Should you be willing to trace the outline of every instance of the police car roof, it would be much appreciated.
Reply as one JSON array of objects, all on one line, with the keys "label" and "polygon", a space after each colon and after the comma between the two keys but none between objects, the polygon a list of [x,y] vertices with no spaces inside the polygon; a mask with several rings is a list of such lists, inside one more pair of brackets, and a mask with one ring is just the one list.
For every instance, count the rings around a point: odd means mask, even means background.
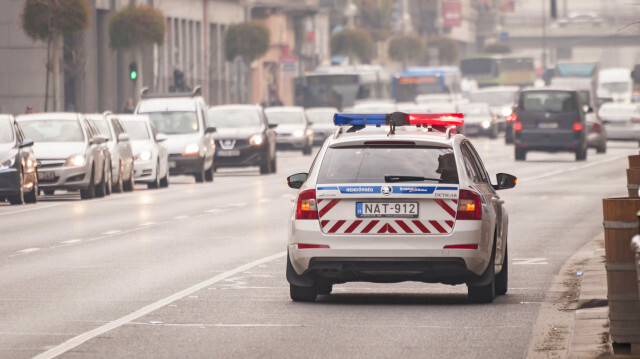
[{"label": "police car roof", "polygon": [[413,126],[407,126],[397,127],[395,134],[389,136],[389,126],[383,126],[379,127],[372,126],[368,126],[363,129],[356,132],[348,132],[345,130],[337,136],[335,134],[329,143],[329,147],[340,147],[354,145],[362,145],[366,142],[377,142],[375,143],[405,141],[413,142],[419,145],[439,146],[451,148],[456,142],[460,141],[465,137],[459,134],[453,134],[449,137],[446,133],[434,130],[428,131],[424,128],[420,128]]},{"label": "police car roof", "polygon": [[22,121],[27,120],[79,120],[79,114],[74,112],[42,112],[44,113],[22,114],[17,116],[16,118]]}]

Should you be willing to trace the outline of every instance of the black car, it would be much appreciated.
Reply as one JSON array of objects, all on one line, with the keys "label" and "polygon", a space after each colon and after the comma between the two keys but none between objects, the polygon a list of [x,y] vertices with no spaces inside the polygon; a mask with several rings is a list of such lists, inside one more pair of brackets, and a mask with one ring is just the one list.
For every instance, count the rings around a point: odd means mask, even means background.
[{"label": "black car", "polygon": [[0,201],[8,200],[12,204],[35,203],[37,200],[38,188],[37,171],[36,173],[37,162],[32,147],[34,142],[30,140],[26,140],[22,130],[11,115],[0,115]]},{"label": "black car", "polygon": [[261,107],[250,105],[225,105],[208,108],[208,126],[216,127],[215,140],[215,169],[222,167],[232,167],[259,166],[261,174],[267,174],[276,172],[276,142],[274,129],[277,125],[269,124]]},{"label": "black car", "polygon": [[587,126],[585,115],[578,92],[574,90],[548,89],[534,89],[530,90],[524,90],[520,93],[517,105],[514,111],[515,119],[514,128],[515,160],[525,160],[527,152],[532,151],[559,152],[563,151],[575,153],[576,160],[585,160],[587,156]]}]

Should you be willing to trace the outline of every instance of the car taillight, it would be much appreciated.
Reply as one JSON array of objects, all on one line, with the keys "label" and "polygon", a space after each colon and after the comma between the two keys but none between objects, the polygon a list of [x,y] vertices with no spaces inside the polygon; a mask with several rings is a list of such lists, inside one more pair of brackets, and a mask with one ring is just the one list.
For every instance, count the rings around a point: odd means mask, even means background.
[{"label": "car taillight", "polygon": [[517,121],[517,117],[515,113],[513,113],[510,115],[505,116],[506,123],[507,122],[515,122]]},{"label": "car taillight", "polygon": [[596,133],[601,133],[602,129],[601,130],[601,125],[598,123],[594,123],[593,126],[593,132]]},{"label": "car taillight", "polygon": [[513,127],[514,131],[521,131],[523,127],[521,122],[517,122],[517,121],[515,122]]},{"label": "car taillight", "polygon": [[634,117],[630,119],[631,123],[640,123],[640,118],[639,118]]},{"label": "car taillight", "polygon": [[577,132],[581,131],[583,130],[583,126],[581,122],[577,121],[576,121],[573,126],[573,130]]},{"label": "car taillight", "polygon": [[318,214],[317,210],[315,190],[312,189],[304,191],[299,194],[297,202],[296,215],[296,219],[318,219]]},{"label": "car taillight", "polygon": [[458,206],[458,209],[456,217],[457,220],[481,220],[482,218],[481,206],[482,204],[480,197],[477,193],[467,190],[460,190]]},{"label": "car taillight", "polygon": [[297,246],[298,249],[315,249],[330,248],[330,246],[328,245],[309,244],[298,243]]}]

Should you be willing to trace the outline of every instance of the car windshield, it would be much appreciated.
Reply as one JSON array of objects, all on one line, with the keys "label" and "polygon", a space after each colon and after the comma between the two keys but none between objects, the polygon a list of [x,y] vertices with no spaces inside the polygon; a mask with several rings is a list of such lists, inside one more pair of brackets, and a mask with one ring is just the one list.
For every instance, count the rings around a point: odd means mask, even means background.
[{"label": "car windshield", "polygon": [[372,146],[370,147],[356,147],[328,148],[322,162],[317,181],[318,184],[345,183],[385,183],[385,176],[406,176],[431,178],[436,180],[424,182],[458,184],[458,176],[452,148],[380,146]]},{"label": "car windshield", "polygon": [[0,122],[0,143],[12,143],[14,140],[13,133],[11,122],[7,119],[1,119]]},{"label": "car windshield", "polygon": [[465,107],[461,108],[461,112],[462,112],[464,116],[479,116],[490,115],[490,112],[488,108],[483,106],[467,106],[469,107]]},{"label": "car windshield", "polygon": [[36,142],[84,142],[84,135],[80,123],[76,120],[59,120],[53,119],[51,120],[39,120],[19,121],[26,138],[28,138]]},{"label": "car windshield", "polygon": [[526,92],[522,94],[522,107],[524,111],[534,111],[557,112],[570,112],[578,110],[571,92],[563,91],[532,91],[530,92]]},{"label": "car windshield", "polygon": [[473,92],[469,93],[468,97],[471,102],[480,102],[489,104],[491,106],[501,106],[506,105],[511,106],[514,102],[515,96],[515,92],[511,91],[487,91],[485,92]]},{"label": "car windshield", "polygon": [[270,123],[283,125],[281,124],[304,124],[305,120],[302,112],[267,112],[266,115],[269,122]]},{"label": "car windshield", "polygon": [[123,123],[125,130],[129,135],[131,140],[146,140],[150,139],[149,131],[147,129],[146,123],[142,121],[124,121]]},{"label": "car windshield", "polygon": [[93,122],[98,129],[100,134],[107,137],[108,139],[112,139],[111,132],[108,125],[107,121],[104,119],[93,119]]},{"label": "car windshield", "polygon": [[312,123],[323,124],[333,124],[333,122],[334,114],[338,111],[331,110],[321,111],[317,110],[319,111],[308,111],[307,113],[307,117]]},{"label": "car windshield", "polygon": [[198,132],[199,128],[197,116],[196,112],[190,111],[189,112],[183,111],[175,111],[173,112],[152,112],[146,113],[150,118],[152,122],[160,133],[169,134],[188,134]]},{"label": "car windshield", "polygon": [[631,91],[631,87],[629,82],[611,82],[607,83],[603,83],[601,84],[602,88],[606,89],[607,90],[611,93],[618,93],[629,92]]},{"label": "car windshield", "polygon": [[210,109],[208,112],[208,119],[211,126],[218,128],[233,128],[254,127],[258,127],[261,123],[259,113],[254,109]]}]

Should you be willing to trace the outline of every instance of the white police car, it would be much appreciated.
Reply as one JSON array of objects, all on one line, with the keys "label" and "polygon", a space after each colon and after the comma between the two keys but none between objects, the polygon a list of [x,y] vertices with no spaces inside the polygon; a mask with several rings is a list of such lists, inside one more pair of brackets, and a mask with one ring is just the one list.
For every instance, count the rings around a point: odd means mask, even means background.
[{"label": "white police car", "polygon": [[300,173],[287,177],[288,186],[299,190],[292,216],[288,246],[287,279],[290,284],[290,296],[293,301],[314,301],[318,294],[330,294],[333,284],[355,281],[387,283],[413,281],[467,285],[471,302],[491,302],[494,298],[507,292],[508,273],[507,258],[507,212],[496,190],[513,188],[517,181],[513,175],[497,173],[497,185],[492,184],[480,158],[469,140],[454,130],[464,122],[461,114],[431,114],[409,115],[397,112],[392,114],[335,114],[334,123],[340,127],[323,145],[308,173]]}]

